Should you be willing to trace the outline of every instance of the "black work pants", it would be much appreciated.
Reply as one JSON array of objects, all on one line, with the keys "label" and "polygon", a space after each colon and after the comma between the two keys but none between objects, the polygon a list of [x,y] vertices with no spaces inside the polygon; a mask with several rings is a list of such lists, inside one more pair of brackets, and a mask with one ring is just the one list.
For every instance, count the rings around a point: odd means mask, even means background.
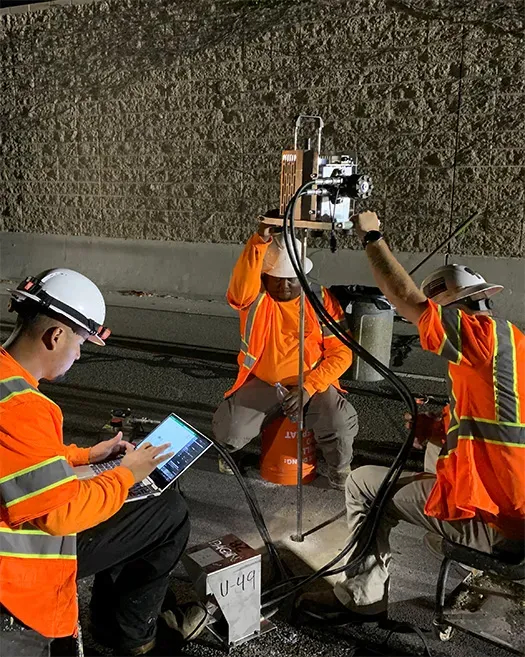
[{"label": "black work pants", "polygon": [[169,574],[180,558],[188,541],[190,526],[186,504],[180,493],[171,488],[160,496],[141,501],[127,503],[117,514],[103,523],[78,535],[78,580],[95,574],[91,603],[91,621],[99,631],[110,636],[122,652],[142,646],[152,640],[156,634],[157,618],[167,591]]},{"label": "black work pants", "polygon": [[51,640],[41,635],[24,625],[10,614],[9,611],[0,604],[0,657],[49,657]]}]

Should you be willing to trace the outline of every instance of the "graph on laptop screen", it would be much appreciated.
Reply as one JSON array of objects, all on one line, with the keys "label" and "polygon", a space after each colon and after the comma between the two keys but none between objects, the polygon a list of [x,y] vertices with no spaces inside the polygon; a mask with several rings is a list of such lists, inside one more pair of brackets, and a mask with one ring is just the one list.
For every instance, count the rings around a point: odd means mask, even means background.
[{"label": "graph on laptop screen", "polygon": [[155,447],[165,444],[170,444],[165,453],[171,452],[175,453],[172,457],[161,462],[151,476],[157,485],[162,488],[168,484],[206,450],[210,443],[208,439],[198,433],[175,416],[170,415],[143,440],[138,447],[140,449],[146,442]]}]

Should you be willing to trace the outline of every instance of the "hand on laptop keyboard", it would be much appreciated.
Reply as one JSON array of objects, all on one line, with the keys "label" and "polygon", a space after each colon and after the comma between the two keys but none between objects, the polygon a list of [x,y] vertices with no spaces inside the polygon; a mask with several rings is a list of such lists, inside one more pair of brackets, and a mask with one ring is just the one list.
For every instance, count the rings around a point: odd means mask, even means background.
[{"label": "hand on laptop keyboard", "polygon": [[174,452],[165,452],[171,445],[167,443],[154,448],[151,444],[146,442],[142,446],[135,450],[126,454],[121,460],[120,465],[127,467],[133,474],[136,483],[141,481],[151,474],[158,465],[167,459],[170,459],[174,454]]},{"label": "hand on laptop keyboard", "polygon": [[91,464],[91,467],[95,474],[100,474],[106,471],[113,469],[121,464],[121,459],[113,459],[115,460],[108,461],[101,463]]}]

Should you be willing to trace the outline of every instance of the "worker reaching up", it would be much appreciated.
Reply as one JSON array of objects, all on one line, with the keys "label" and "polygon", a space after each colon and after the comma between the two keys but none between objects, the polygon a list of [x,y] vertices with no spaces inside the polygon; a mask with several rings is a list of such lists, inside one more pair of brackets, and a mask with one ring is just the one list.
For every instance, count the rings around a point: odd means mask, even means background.
[{"label": "worker reaching up", "polygon": [[[96,285],[77,271],[56,268],[26,279],[12,292],[11,309],[19,315],[13,332],[0,350],[0,655],[48,657],[52,639],[74,635],[78,619],[76,579],[95,574],[91,603],[91,631],[99,642],[107,644],[121,655],[144,655],[155,649],[157,622],[167,589],[169,575],[185,549],[189,534],[188,510],[183,498],[175,488],[162,495],[124,505],[131,486],[147,477],[167,456],[165,445],[134,450],[131,444],[123,441],[121,433],[88,449],[62,443],[62,410],[38,389],[40,380],[52,381],[63,376],[80,357],[81,347],[86,340],[102,346],[110,331],[104,328],[105,302]],[[206,615],[198,604],[172,610],[170,627],[178,630],[179,638],[196,637]],[[123,453],[121,465],[81,482],[71,466],[100,462]]]},{"label": "worker reaching up", "polygon": [[[441,267],[424,279],[421,291],[395,258],[379,231],[378,216],[371,211],[356,216],[355,229],[361,239],[378,286],[401,315],[417,326],[422,348],[448,360],[448,383],[450,402],[445,418],[445,434],[438,450],[429,442],[425,459],[425,473],[403,472],[397,482],[393,495],[386,505],[367,553],[336,585],[335,591],[305,594],[300,605],[306,613],[340,622],[360,622],[378,620],[385,615],[387,608],[391,554],[389,532],[402,520],[427,529],[425,542],[434,554],[442,552],[443,539],[487,553],[523,555],[525,539],[525,335],[509,321],[491,316],[491,297],[503,288],[499,285],[487,283],[481,275],[464,266],[454,264]],[[358,532],[387,473],[387,468],[369,465],[356,469],[349,475],[346,486],[347,518],[351,537]],[[361,536],[348,557],[351,562],[369,539],[367,534]]]},{"label": "worker reaching up", "polygon": [[[293,418],[299,411],[299,300],[301,288],[281,236],[269,225],[262,221],[257,232],[250,238],[234,268],[227,294],[228,303],[240,313],[241,349],[238,357],[239,371],[236,381],[215,413],[213,420],[213,428],[216,439],[233,451],[240,449],[259,434],[264,424],[283,412]],[[356,411],[343,395],[338,380],[351,364],[353,354],[328,329],[322,328],[310,303],[305,301],[305,349],[303,403],[305,407],[305,427],[312,431],[326,462],[329,482],[332,487],[342,489],[350,469],[353,441],[359,428]],[[337,301],[325,287],[318,289],[326,309],[338,322],[344,322],[344,314]],[[278,382],[289,390],[281,406],[275,386]],[[306,258],[306,274],[312,269],[312,261]]]}]

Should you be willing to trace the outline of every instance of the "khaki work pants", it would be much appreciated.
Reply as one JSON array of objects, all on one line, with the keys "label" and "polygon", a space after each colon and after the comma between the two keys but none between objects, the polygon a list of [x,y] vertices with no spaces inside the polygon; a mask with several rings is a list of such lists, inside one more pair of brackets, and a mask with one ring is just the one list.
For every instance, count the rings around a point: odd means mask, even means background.
[{"label": "khaki work pants", "polygon": [[[281,406],[277,396],[276,388],[254,377],[228,398],[221,403],[213,417],[213,431],[216,439],[232,451],[239,450],[260,434],[263,427],[281,414]],[[305,418],[305,427],[313,431],[315,440],[328,464],[338,469],[343,469],[350,464],[353,452],[353,442],[358,430],[358,420],[356,410],[337,390],[333,385],[324,392],[314,394],[306,407]]]},{"label": "khaki work pants", "polygon": [[[425,459],[425,473],[403,472],[397,483],[397,490],[385,509],[367,556],[350,576],[346,572],[335,586],[335,593],[340,602],[352,610],[366,615],[386,611],[388,600],[390,552],[389,536],[392,529],[402,520],[422,527],[451,541],[491,554],[495,547],[512,550],[517,548],[516,541],[509,541],[480,519],[444,521],[424,515],[425,503],[436,481],[435,466],[440,448],[428,443]],[[350,473],[346,483],[346,496],[347,518],[350,535],[354,534],[364,521],[365,515],[387,472],[388,468],[377,466],[363,466]],[[357,551],[359,545],[355,545],[353,552]]]}]

